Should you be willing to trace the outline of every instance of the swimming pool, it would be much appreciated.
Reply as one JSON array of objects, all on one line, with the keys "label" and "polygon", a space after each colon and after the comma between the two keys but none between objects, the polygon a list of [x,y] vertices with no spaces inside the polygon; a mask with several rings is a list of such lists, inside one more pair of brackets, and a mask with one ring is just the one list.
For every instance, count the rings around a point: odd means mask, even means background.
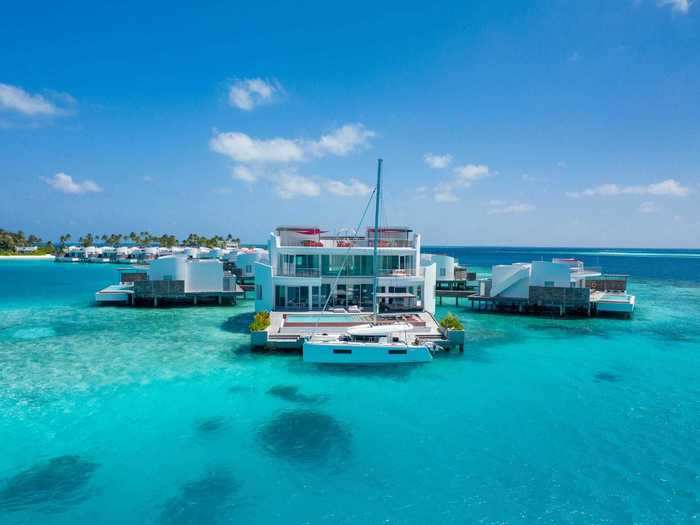
[{"label": "swimming pool", "polygon": [[360,323],[367,322],[368,320],[367,314],[329,314],[288,314],[286,318],[286,323],[353,323],[355,322]]}]

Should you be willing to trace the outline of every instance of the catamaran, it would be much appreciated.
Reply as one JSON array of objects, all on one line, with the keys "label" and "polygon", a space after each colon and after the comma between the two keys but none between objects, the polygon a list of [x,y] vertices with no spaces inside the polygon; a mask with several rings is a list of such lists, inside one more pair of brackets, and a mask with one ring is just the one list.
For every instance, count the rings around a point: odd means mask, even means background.
[{"label": "catamaran", "polygon": [[373,315],[372,322],[351,327],[341,334],[312,334],[303,344],[303,361],[313,363],[338,364],[367,364],[418,363],[432,361],[432,343],[421,342],[419,338],[411,334],[414,326],[407,322],[394,322],[380,318],[378,294],[379,286],[379,219],[380,211],[382,159],[378,159],[377,180],[375,191],[375,212],[373,248]]}]

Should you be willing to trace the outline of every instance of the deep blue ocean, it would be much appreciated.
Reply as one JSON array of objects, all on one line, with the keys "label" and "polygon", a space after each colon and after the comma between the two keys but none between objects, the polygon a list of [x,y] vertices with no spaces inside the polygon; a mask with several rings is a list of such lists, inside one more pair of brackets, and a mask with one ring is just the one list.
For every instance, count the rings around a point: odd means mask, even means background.
[{"label": "deep blue ocean", "polygon": [[452,311],[463,320],[468,336],[464,354],[443,355],[427,365],[383,368],[326,368],[303,364],[299,356],[251,354],[248,348],[252,301],[224,307],[148,308],[94,307],[94,292],[117,279],[116,266],[0,260],[0,524],[102,524],[106,523],[379,524],[470,523],[487,524],[679,524],[700,522],[700,251],[500,248],[449,248],[425,250],[458,256],[460,262],[483,274],[493,264],[572,256],[612,273],[630,273],[630,292],[638,296],[633,319],[533,317],[479,312],[445,303],[437,316]]}]

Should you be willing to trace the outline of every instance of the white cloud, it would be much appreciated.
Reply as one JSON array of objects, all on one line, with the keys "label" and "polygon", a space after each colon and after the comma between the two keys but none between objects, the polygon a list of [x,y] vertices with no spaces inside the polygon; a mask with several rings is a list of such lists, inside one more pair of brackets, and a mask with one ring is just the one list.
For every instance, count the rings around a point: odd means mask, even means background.
[{"label": "white cloud", "polygon": [[453,184],[447,183],[440,183],[434,187],[433,197],[436,202],[447,203],[453,203],[458,201],[459,199],[455,193]]},{"label": "white cloud", "polygon": [[242,165],[236,165],[232,170],[232,177],[235,179],[250,183],[254,183],[257,179],[257,177],[252,171],[249,167]]},{"label": "white cloud", "polygon": [[485,165],[468,164],[461,166],[455,167],[454,171],[458,184],[468,188],[476,180],[490,176],[489,167]]},{"label": "white cloud", "polygon": [[19,87],[7,84],[0,83],[0,110],[10,111],[18,113],[27,117],[49,117],[63,115],[69,113],[68,109],[75,104],[75,99],[70,94],[55,92],[47,92],[46,95],[36,94],[32,94]]},{"label": "white cloud", "polygon": [[429,152],[424,155],[424,160],[425,164],[434,169],[443,169],[449,166],[452,160],[452,156],[448,154],[442,155],[436,155]]},{"label": "white cloud", "polygon": [[361,123],[355,124],[347,124],[334,130],[327,134],[323,135],[316,141],[309,142],[307,146],[311,154],[318,157],[322,157],[329,154],[343,157],[357,148],[366,146],[371,138],[377,134],[374,131],[366,129]]},{"label": "white cloud", "polygon": [[269,82],[260,78],[252,79],[241,79],[234,82],[229,89],[229,103],[233,106],[245,111],[250,111],[259,105],[271,102],[281,89],[277,82]]},{"label": "white cloud", "polygon": [[284,199],[290,199],[297,196],[314,197],[320,196],[321,188],[320,184],[311,178],[299,175],[292,172],[282,172],[275,175],[276,183],[276,191],[279,196]]},{"label": "white cloud", "polygon": [[50,178],[42,178],[49,186],[56,190],[66,194],[80,194],[96,192],[101,192],[102,188],[93,181],[87,179],[81,182],[75,181],[71,176],[61,172],[56,174]]},{"label": "white cloud", "polygon": [[658,208],[654,202],[650,202],[649,201],[645,202],[642,202],[639,207],[639,212],[642,213],[654,213],[658,211]]},{"label": "white cloud", "polygon": [[683,197],[687,196],[690,191],[687,187],[683,186],[677,181],[673,179],[666,179],[666,180],[643,186],[621,186],[617,184],[604,184],[577,192],[567,192],[567,196],[575,198],[601,196],[638,195],[646,195],[669,196]]},{"label": "white cloud", "polygon": [[244,133],[236,132],[226,132],[218,134],[210,139],[209,146],[212,151],[225,155],[238,162],[249,163],[285,163],[298,162],[304,160],[304,152],[298,141],[283,138],[263,139],[254,139]]},{"label": "white cloud", "polygon": [[453,192],[449,191],[436,191],[434,194],[434,199],[436,202],[451,203],[457,202],[459,199]]},{"label": "white cloud", "polygon": [[361,124],[348,124],[334,130],[330,133],[322,136],[316,141],[309,141],[301,139],[276,138],[270,139],[255,139],[242,132],[220,132],[210,139],[209,146],[212,151],[225,155],[240,163],[268,163],[289,164],[301,162],[307,160],[311,157],[323,157],[327,155],[344,156],[356,149],[367,145],[370,138],[375,136],[375,132],[367,129]]},{"label": "white cloud", "polygon": [[29,116],[42,115],[54,115],[57,111],[56,106],[39,94],[33,95],[16,86],[0,83],[0,108],[15,111]]},{"label": "white cloud", "polygon": [[341,181],[329,179],[325,181],[325,189],[330,193],[340,196],[362,196],[367,195],[371,192],[372,188],[366,184],[354,178],[351,178],[348,184]]},{"label": "white cloud", "polygon": [[687,14],[694,2],[690,0],[658,0],[657,5],[661,7],[670,6],[673,11],[679,13],[683,14]]},{"label": "white cloud", "polygon": [[517,203],[519,202],[508,203],[505,201],[491,201],[489,205],[495,206],[488,211],[488,214],[517,214],[528,213],[536,210],[536,206],[528,203]]}]

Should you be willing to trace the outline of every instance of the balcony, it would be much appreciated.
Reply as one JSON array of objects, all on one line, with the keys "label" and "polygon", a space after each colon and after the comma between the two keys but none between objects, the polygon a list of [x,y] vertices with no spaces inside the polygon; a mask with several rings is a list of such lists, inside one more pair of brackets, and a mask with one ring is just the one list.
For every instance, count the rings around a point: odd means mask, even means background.
[{"label": "balcony", "polygon": [[[305,268],[293,267],[291,268],[279,268],[275,276],[307,278],[321,278],[321,270],[317,268]],[[378,276],[383,277],[409,277],[417,275],[414,267],[405,269],[378,269]],[[352,269],[345,268],[340,274],[341,277],[348,277],[369,278],[373,277],[373,273],[353,273]],[[338,275],[339,269],[331,269],[323,273],[323,277],[332,278]]]},{"label": "balcony", "polygon": [[289,267],[285,268],[279,268],[276,275],[278,276],[295,277],[316,278],[320,277],[320,269],[316,268],[308,268]]},{"label": "balcony", "polygon": [[[374,246],[373,239],[358,238],[350,239],[336,239],[322,238],[319,240],[311,240],[287,241],[279,243],[281,247],[297,247],[330,248],[370,248]],[[414,240],[395,240],[380,240],[378,244],[378,248],[415,248]]]}]

